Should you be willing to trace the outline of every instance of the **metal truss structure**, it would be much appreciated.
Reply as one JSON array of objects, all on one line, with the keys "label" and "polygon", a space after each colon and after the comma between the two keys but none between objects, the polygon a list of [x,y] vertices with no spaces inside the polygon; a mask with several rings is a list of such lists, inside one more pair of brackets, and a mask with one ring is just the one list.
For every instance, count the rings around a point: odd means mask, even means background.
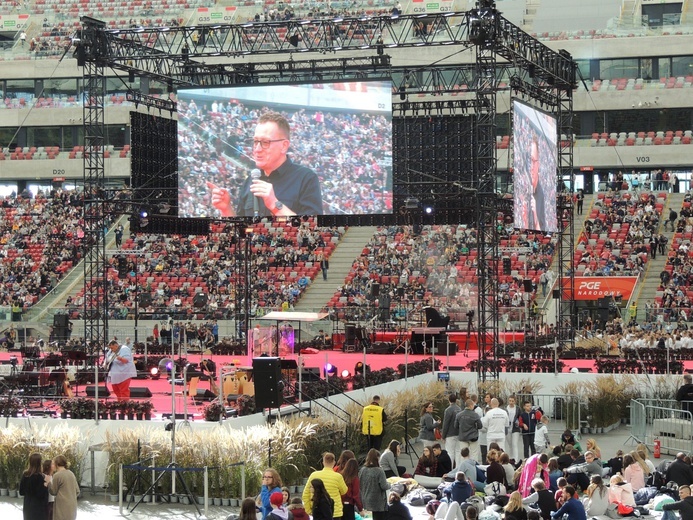
[{"label": "metal truss structure", "polygon": [[[465,12],[394,16],[377,16],[184,27],[109,29],[100,21],[83,16],[77,49],[78,64],[84,65],[85,88],[85,188],[103,186],[103,74],[106,67],[163,82],[170,87],[356,80],[392,78],[395,113],[405,115],[423,110],[438,115],[472,113],[478,118],[473,138],[477,153],[474,162],[479,257],[478,328],[480,351],[479,378],[498,378],[498,306],[496,302],[499,270],[497,224],[498,212],[507,210],[507,201],[495,195],[496,159],[495,137],[496,95],[503,83],[558,115],[561,134],[572,135],[572,92],[576,85],[576,64],[567,52],[555,52],[501,16],[492,0],[480,0],[478,8]],[[109,206],[105,198],[90,198],[85,207],[88,240],[92,243],[85,269],[85,287],[105,282],[106,267],[100,230]],[[85,316],[89,317],[86,339],[104,340],[107,315],[106,303],[95,294],[85,297]],[[408,48],[450,47],[451,59],[404,66],[394,63]],[[559,277],[572,274],[573,212],[561,211],[566,231],[559,242]],[[132,92],[128,99],[161,110],[176,111],[176,103]],[[572,141],[561,140],[559,179],[572,172]],[[559,327],[563,327],[573,305],[572,287],[561,292],[564,300],[559,307]],[[475,48],[477,54],[466,63],[453,56]]]},{"label": "metal truss structure", "polygon": [[95,45],[81,48],[82,57],[78,59],[84,66],[84,105],[83,109],[84,145],[83,161],[84,165],[84,240],[86,244],[84,263],[84,303],[83,314],[85,322],[85,338],[89,347],[104,347],[107,339],[108,321],[108,261],[106,255],[104,230],[109,212],[108,204],[115,202],[113,196],[105,188],[104,158],[105,116],[104,112],[106,87],[105,64],[97,52],[98,42],[102,41],[104,23],[95,22],[83,28],[84,37]]},{"label": "metal truss structure", "polygon": [[498,213],[495,194],[496,162],[495,128],[497,84],[495,71],[497,61],[493,46],[481,44],[477,48],[476,71],[476,83],[477,116],[474,143],[476,149],[475,172],[478,177],[476,211],[478,255],[477,266],[478,284],[478,357],[477,371],[482,382],[489,377],[494,379],[498,378],[498,325],[499,321],[498,304],[498,292],[499,244],[497,220]]}]

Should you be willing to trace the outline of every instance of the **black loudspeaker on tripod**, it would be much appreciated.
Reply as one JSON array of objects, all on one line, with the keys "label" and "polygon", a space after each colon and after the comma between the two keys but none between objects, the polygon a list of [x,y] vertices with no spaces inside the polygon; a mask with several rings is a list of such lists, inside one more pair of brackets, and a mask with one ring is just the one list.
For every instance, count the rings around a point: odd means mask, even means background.
[{"label": "black loudspeaker on tripod", "polygon": [[279,358],[262,357],[260,358],[254,358],[252,363],[253,369],[253,375],[255,386],[255,399],[257,408],[261,409],[268,408],[279,408],[283,402],[283,383],[281,379],[281,367]]}]

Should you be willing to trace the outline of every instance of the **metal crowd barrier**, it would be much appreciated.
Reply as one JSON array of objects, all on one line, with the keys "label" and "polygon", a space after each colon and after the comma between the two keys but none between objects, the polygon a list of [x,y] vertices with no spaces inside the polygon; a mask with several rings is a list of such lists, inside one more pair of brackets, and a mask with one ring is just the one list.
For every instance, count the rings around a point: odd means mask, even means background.
[{"label": "metal crowd barrier", "polygon": [[631,436],[636,442],[645,444],[648,448],[653,449],[655,439],[659,439],[661,453],[673,455],[679,452],[693,453],[693,414],[686,410],[681,410],[679,402],[669,399],[636,399],[631,401],[630,407],[631,429]]},{"label": "metal crowd barrier", "polygon": [[525,394],[520,392],[516,394],[517,407],[518,405],[521,409],[524,401],[530,401],[534,407],[539,407],[551,420],[548,426],[549,432],[554,432],[555,441],[559,441],[555,434],[560,435],[567,429],[572,431],[578,439],[581,425],[581,406],[586,404],[578,395],[568,394]]}]

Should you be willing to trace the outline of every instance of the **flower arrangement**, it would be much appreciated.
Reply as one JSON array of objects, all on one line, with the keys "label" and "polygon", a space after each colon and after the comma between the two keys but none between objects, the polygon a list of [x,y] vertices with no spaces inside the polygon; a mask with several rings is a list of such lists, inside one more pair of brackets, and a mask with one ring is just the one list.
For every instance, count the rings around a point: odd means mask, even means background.
[{"label": "flower arrangement", "polygon": [[256,412],[256,404],[254,396],[242,395],[237,398],[236,404],[239,416],[250,415]]},{"label": "flower arrangement", "polygon": [[9,417],[17,416],[20,411],[25,407],[22,402],[19,398],[12,396],[8,396],[0,398],[0,416]]},{"label": "flower arrangement", "polygon": [[214,422],[226,417],[226,411],[224,406],[217,400],[215,400],[210,403],[204,407],[203,413],[205,421]]}]

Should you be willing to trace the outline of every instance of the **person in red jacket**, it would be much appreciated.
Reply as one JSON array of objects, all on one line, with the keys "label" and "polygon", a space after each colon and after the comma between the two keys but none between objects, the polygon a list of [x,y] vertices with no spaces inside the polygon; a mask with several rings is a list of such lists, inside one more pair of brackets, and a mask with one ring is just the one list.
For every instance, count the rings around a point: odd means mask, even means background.
[{"label": "person in red jacket", "polygon": [[360,484],[358,476],[359,469],[358,462],[353,458],[347,461],[339,471],[342,475],[347,486],[347,492],[342,495],[343,513],[343,520],[355,520],[355,512],[363,510],[360,494]]}]

